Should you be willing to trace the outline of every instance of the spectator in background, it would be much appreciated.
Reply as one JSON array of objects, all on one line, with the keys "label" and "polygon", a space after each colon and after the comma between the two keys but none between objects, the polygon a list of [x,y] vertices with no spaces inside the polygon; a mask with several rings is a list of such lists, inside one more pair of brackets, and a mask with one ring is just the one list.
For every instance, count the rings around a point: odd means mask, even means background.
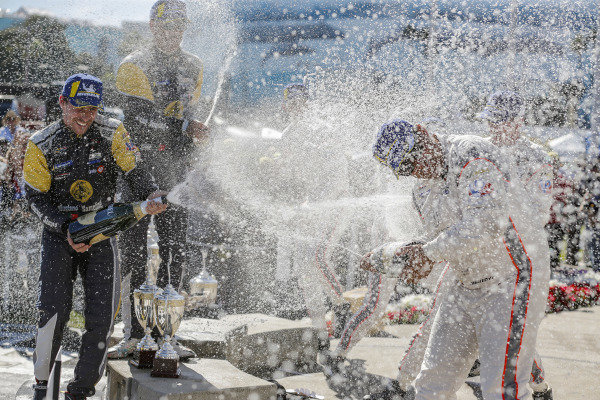
[{"label": "spectator in background", "polygon": [[23,174],[23,164],[25,152],[29,138],[31,134],[25,130],[18,130],[15,135],[6,155],[6,168],[2,176],[2,195],[1,193],[2,224],[7,223],[12,226],[27,219],[31,215],[27,210],[27,204],[25,200],[25,186]]},{"label": "spectator in background", "polygon": [[575,182],[565,172],[561,167],[563,165],[556,153],[551,152],[554,176],[553,195],[554,201],[551,207],[550,214],[550,219],[546,227],[548,232],[549,243],[551,259],[551,268],[554,269],[560,267],[560,242],[565,239],[567,246],[566,253],[565,262],[570,265],[575,265],[579,242],[577,231],[581,226],[578,222],[578,197],[575,190]]},{"label": "spectator in background", "polygon": [[0,155],[4,156],[8,150],[10,144],[14,139],[18,132],[25,131],[19,125],[21,121],[20,117],[12,110],[8,110],[2,119],[2,128],[0,128]]},{"label": "spectator in background", "polygon": [[598,220],[598,208],[600,205],[600,158],[597,158],[587,165],[587,169],[582,182],[582,202],[580,209],[585,221],[585,225],[587,233],[586,248],[586,253],[587,257],[586,262],[593,270],[600,271],[600,223]]}]

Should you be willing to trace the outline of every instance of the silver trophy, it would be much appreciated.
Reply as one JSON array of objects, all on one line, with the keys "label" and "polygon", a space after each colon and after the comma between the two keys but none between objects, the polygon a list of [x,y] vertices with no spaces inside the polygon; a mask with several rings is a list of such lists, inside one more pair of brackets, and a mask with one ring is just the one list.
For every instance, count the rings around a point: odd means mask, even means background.
[{"label": "silver trophy", "polygon": [[151,375],[157,377],[171,377],[175,378],[179,377],[180,373],[178,366],[179,357],[170,342],[178,328],[182,320],[185,308],[185,298],[175,291],[172,285],[168,284],[162,292],[154,297],[154,312],[153,314],[155,323],[163,337],[163,345],[156,353],[153,364]]},{"label": "silver trophy", "polygon": [[134,308],[136,317],[146,334],[137,345],[131,364],[139,368],[152,368],[155,354],[159,348],[157,344],[150,334],[155,324],[154,311],[154,302],[155,296],[161,292],[160,288],[150,282],[150,278],[147,277],[146,282],[134,291]]},{"label": "silver trophy", "polygon": [[206,261],[207,253],[204,249],[202,252],[203,268],[201,272],[189,281],[190,295],[188,298],[188,307],[191,309],[195,309],[201,306],[211,306],[216,304],[218,283],[216,279],[207,272],[206,267]]}]

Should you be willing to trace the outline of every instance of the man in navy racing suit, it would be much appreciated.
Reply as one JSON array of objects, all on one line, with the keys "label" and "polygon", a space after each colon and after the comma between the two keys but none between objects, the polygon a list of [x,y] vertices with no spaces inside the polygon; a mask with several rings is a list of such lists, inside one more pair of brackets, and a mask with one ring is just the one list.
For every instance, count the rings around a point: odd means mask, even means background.
[{"label": "man in navy racing suit", "polygon": [[[74,244],[67,232],[68,224],[82,214],[99,210],[114,202],[118,175],[122,175],[127,184],[150,199],[161,195],[151,175],[139,166],[139,157],[122,122],[98,114],[98,108],[102,106],[102,83],[98,78],[85,74],[77,74],[68,78],[63,88],[59,101],[63,117],[32,136],[28,144],[24,160],[24,177],[27,184],[26,193],[31,209],[43,222],[41,265],[38,292],[39,321],[34,355],[35,399],[43,399],[46,395],[46,387],[71,311],[74,280],[79,272],[82,279],[85,296],[85,327],[74,377],[68,385],[65,399],[83,399],[92,395],[105,367],[107,347],[119,301],[119,266],[114,238],[91,245],[83,243]],[[148,213],[155,214],[164,211],[167,205],[149,202]]]},{"label": "man in navy racing suit", "polygon": [[[132,52],[122,61],[117,73],[116,85],[121,97],[126,126],[131,130],[133,140],[138,147],[147,167],[163,190],[169,191],[183,181],[192,163],[193,152],[206,142],[208,130],[199,119],[203,116],[200,97],[203,80],[203,64],[198,57],[181,49],[183,35],[189,24],[185,2],[178,0],[159,0],[152,6],[150,14],[150,26],[152,41],[149,47]],[[144,333],[135,316],[132,299],[133,291],[145,281],[147,257],[147,234],[150,221],[143,221],[118,238],[123,267],[123,301],[124,339],[109,351],[108,357],[112,359],[123,358],[131,354]],[[158,243],[161,262],[157,278],[157,285],[162,288],[168,283],[170,271],[170,283],[179,291],[182,287],[182,281],[187,263],[186,252],[188,213],[185,208],[172,204],[167,211],[153,220],[159,238]],[[124,188],[123,200],[128,202],[143,200],[142,194]],[[182,360],[196,355],[190,350],[175,342],[174,347]]]}]

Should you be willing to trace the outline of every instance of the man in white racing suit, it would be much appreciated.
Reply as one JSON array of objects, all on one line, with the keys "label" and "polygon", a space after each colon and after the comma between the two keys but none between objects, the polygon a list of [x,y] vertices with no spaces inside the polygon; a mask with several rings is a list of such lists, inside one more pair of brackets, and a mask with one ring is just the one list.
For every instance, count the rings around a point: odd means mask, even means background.
[{"label": "man in white racing suit", "polygon": [[[398,255],[408,258],[407,268],[395,273],[406,279],[417,279],[431,268],[434,261],[449,261],[454,293],[439,304],[440,310],[433,317],[432,333],[421,372],[416,382],[417,398],[453,398],[480,350],[483,398],[526,398],[529,394],[527,384],[531,370],[537,327],[543,314],[547,290],[549,267],[543,225],[549,204],[546,199],[548,175],[536,160],[543,158],[541,151],[530,146],[527,159],[532,168],[522,163],[517,170],[511,156],[488,140],[472,136],[448,137],[446,146],[428,135],[415,135],[415,130],[397,123],[381,131],[375,149],[375,155],[399,175],[411,175],[426,178],[445,177],[446,187],[443,191],[451,209],[445,212],[437,205],[440,214],[457,216],[452,223],[424,245],[407,246],[400,249],[388,246],[364,261],[364,267],[377,270],[377,257],[383,266]],[[540,196],[535,187],[545,188]],[[411,277],[410,272],[418,274]]]}]

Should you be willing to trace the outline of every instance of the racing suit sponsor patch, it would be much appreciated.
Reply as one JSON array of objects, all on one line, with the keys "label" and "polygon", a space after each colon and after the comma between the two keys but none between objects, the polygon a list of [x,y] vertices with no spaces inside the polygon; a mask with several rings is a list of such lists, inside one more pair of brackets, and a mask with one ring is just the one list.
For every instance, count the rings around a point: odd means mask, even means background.
[{"label": "racing suit sponsor patch", "polygon": [[552,189],[552,180],[550,179],[543,179],[539,182],[539,186],[542,193],[546,194],[551,193]]},{"label": "racing suit sponsor patch", "polygon": [[70,189],[70,193],[74,199],[82,203],[84,203],[90,199],[93,194],[93,190],[92,186],[88,181],[82,180],[77,180],[71,185]]},{"label": "racing suit sponsor patch", "polygon": [[57,170],[72,166],[73,165],[73,161],[71,160],[69,160],[58,164],[53,167],[53,170]]},{"label": "racing suit sponsor patch", "polygon": [[487,196],[493,196],[494,190],[492,183],[487,180],[479,179],[475,179],[469,186],[468,194],[471,202],[477,202],[484,201]]}]

